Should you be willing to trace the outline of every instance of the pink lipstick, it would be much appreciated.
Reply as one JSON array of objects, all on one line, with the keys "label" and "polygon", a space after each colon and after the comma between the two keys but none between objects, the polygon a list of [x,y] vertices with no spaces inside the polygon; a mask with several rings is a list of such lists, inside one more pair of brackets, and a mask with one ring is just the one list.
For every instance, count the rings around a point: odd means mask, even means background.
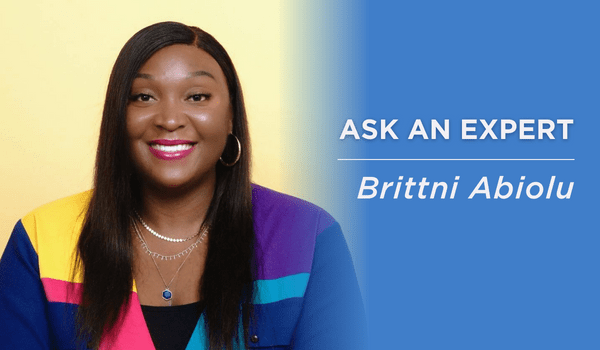
[{"label": "pink lipstick", "polygon": [[151,141],[149,145],[150,152],[156,157],[162,160],[177,160],[182,159],[189,155],[193,151],[195,147],[195,143],[191,141],[187,140],[176,140],[160,139]]}]

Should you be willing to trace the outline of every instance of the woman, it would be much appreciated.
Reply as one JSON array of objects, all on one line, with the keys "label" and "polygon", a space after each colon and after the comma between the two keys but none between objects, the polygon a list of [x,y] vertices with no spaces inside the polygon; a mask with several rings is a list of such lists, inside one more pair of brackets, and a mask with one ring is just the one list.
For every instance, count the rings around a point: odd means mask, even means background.
[{"label": "woman", "polygon": [[248,130],[241,88],[233,64],[223,47],[207,32],[178,23],[166,22],[152,25],[135,34],[122,49],[111,74],[102,120],[93,190],[48,204],[27,215],[16,226],[0,263],[0,295],[1,329],[11,331],[0,336],[0,348],[29,349],[55,348],[150,349],[234,349],[238,348],[325,349],[362,348],[362,304],[351,261],[339,226],[327,213],[309,203],[250,184],[250,156]]}]

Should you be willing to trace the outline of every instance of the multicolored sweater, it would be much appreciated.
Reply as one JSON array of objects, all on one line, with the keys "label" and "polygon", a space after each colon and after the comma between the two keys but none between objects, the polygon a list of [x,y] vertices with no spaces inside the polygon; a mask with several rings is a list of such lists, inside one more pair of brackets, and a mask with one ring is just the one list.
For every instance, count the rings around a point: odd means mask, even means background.
[{"label": "multicolored sweater", "polygon": [[[305,201],[258,186],[253,186],[253,205],[258,273],[256,282],[255,315],[246,344],[247,348],[284,349],[363,349],[366,329],[362,329],[364,316],[360,294],[350,255],[338,223],[323,210]],[[80,277],[70,278],[75,249],[91,193],[89,191],[47,204],[30,213],[17,223],[0,262],[0,349],[82,349],[76,342],[75,314],[80,300],[81,282]],[[155,349],[141,310],[134,283],[130,298],[129,308],[121,315],[122,325],[102,341],[100,349]],[[202,315],[186,349],[205,349],[206,337]]]}]

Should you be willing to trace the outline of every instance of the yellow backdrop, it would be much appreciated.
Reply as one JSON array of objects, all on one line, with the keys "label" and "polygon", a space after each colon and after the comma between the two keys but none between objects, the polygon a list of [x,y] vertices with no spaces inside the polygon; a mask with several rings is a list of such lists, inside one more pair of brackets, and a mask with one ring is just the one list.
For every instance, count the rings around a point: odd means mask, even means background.
[{"label": "yellow backdrop", "polygon": [[13,1],[3,4],[0,14],[0,48],[0,105],[2,109],[0,135],[1,162],[0,201],[0,253],[3,249],[15,222],[31,210],[47,202],[90,188],[101,112],[110,70],[122,46],[138,30],[152,23],[170,20],[198,26],[214,35],[229,52],[237,68],[245,94],[253,142],[254,162],[253,180],[274,189],[290,193],[296,192],[284,182],[285,170],[280,166],[282,133],[281,112],[282,71],[281,67],[283,32],[287,31],[282,7],[279,1],[126,1],[106,0],[101,2],[60,0],[39,1]]}]

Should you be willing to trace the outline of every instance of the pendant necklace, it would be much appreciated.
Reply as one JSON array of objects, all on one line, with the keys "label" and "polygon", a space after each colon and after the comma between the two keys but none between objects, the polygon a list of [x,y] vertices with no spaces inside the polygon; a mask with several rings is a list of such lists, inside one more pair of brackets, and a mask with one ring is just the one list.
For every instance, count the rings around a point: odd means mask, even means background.
[{"label": "pendant necklace", "polygon": [[[172,306],[173,293],[170,289],[171,285],[177,276],[179,272],[187,260],[191,255],[191,253],[203,240],[208,229],[204,229],[202,233],[195,242],[183,251],[177,254],[169,256],[165,256],[151,251],[148,247],[134,219],[132,218],[134,229],[145,250],[150,256],[157,270],[165,288],[161,293],[162,298],[168,303],[168,306]],[[171,260],[180,257],[185,254],[187,254],[186,258],[183,261],[168,284],[166,282],[156,262],[155,257],[159,257],[163,260]]]}]

